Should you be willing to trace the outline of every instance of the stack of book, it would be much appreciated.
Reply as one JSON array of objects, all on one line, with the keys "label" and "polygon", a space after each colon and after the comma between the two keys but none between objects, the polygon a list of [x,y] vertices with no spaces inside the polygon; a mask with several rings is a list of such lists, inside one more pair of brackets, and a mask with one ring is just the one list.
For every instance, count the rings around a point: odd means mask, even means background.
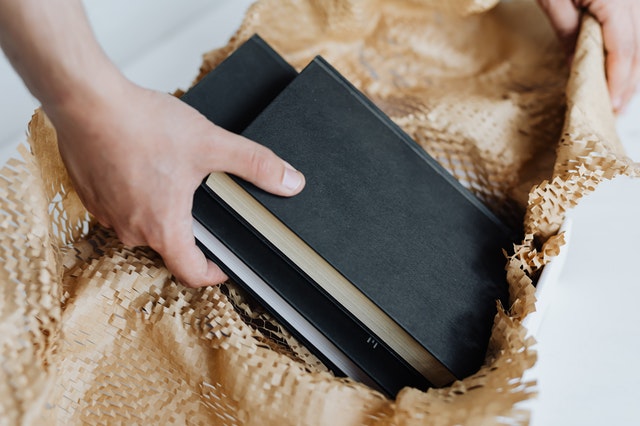
[{"label": "stack of book", "polygon": [[218,125],[267,146],[305,175],[306,187],[299,195],[289,198],[274,196],[234,176],[213,172],[195,193],[193,212],[195,237],[206,255],[218,263],[232,279],[245,288],[335,373],[349,376],[393,396],[403,387],[443,386],[474,373],[483,362],[498,302],[509,303],[503,251],[515,240],[512,231],[371,102],[323,59],[318,56],[299,74],[258,36],[252,37],[181,98]]}]

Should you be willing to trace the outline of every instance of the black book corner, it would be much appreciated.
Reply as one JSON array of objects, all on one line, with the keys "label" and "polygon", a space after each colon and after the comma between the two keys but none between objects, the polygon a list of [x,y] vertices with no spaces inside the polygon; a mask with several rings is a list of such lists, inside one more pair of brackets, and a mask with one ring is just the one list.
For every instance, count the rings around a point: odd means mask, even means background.
[{"label": "black book corner", "polygon": [[291,199],[273,196],[237,178],[213,172],[196,192],[193,210],[195,235],[200,247],[338,375],[347,375],[393,396],[402,388],[443,386],[474,373],[483,362],[496,312],[496,299],[508,306],[508,294],[502,249],[510,247],[513,234],[487,208],[321,57],[317,57],[299,74],[258,36],[253,36],[181,98],[215,123],[265,145],[306,175],[306,189]]}]

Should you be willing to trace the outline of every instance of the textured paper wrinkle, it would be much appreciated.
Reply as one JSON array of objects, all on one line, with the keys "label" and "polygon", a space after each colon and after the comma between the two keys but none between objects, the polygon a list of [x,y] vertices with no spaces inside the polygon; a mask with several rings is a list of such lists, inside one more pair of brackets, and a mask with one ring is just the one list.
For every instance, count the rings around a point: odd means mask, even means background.
[{"label": "textured paper wrinkle", "polygon": [[536,394],[536,382],[522,380],[524,372],[537,361],[533,338],[527,338],[521,321],[536,308],[534,283],[546,264],[563,248],[564,236],[557,233],[567,211],[605,180],[621,174],[636,176],[639,168],[625,156],[617,137],[604,74],[602,36],[595,19],[585,17],[571,71],[550,26],[534,2],[482,0],[437,1],[265,0],[252,4],[240,28],[226,46],[206,54],[200,71],[202,77],[256,31],[299,69],[320,53],[362,90],[447,169],[498,214],[521,229],[523,238],[506,248],[505,278],[510,286],[510,306],[498,306],[485,363],[477,373],[442,389],[403,389],[393,400],[349,379],[334,377],[320,361],[231,282],[219,287],[188,289],[177,284],[156,253],[146,248],[126,248],[112,232],[94,224],[84,209],[58,154],[55,130],[42,111],[35,112],[29,127],[30,150],[21,148],[22,160],[11,160],[0,172],[0,225],[3,229],[0,256],[0,424],[91,424],[118,423],[259,425],[336,424],[395,425],[528,424],[529,413],[513,406]]}]

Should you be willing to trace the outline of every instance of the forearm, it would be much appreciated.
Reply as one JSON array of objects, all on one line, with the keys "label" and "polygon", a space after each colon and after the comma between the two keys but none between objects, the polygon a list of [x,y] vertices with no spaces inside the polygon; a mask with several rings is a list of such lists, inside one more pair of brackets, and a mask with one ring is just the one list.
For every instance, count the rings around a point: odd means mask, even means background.
[{"label": "forearm", "polygon": [[0,45],[14,67],[21,76],[32,94],[40,100],[48,113],[64,110],[80,110],[88,107],[99,98],[106,96],[118,86],[123,77],[106,56],[96,41],[88,22],[80,0],[0,0]]}]

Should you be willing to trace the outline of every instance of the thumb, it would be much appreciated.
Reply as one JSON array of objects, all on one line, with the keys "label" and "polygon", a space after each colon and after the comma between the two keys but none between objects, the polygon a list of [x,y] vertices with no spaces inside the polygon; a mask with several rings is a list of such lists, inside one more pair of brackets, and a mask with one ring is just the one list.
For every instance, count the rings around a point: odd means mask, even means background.
[{"label": "thumb", "polygon": [[210,145],[211,158],[207,162],[208,168],[207,173],[213,170],[227,172],[237,176],[273,194],[284,196],[291,196],[300,192],[305,184],[304,176],[291,165],[279,157],[271,150],[242,136],[227,131],[216,126],[214,137],[214,143]]}]

